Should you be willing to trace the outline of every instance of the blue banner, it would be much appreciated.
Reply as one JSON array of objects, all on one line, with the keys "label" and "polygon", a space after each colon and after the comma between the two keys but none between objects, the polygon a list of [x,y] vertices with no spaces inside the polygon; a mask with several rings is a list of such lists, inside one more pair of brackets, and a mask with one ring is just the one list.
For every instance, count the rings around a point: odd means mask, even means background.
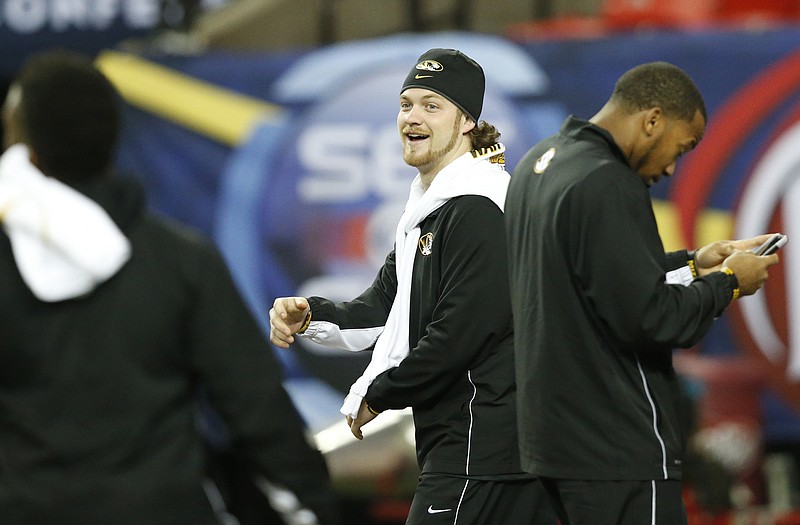
[{"label": "blue banner", "polygon": [[[764,430],[769,440],[800,438],[800,302],[800,217],[800,149],[795,146],[800,138],[800,27],[766,31],[649,32],[601,38],[516,43],[495,37],[457,33],[396,36],[302,52],[241,56],[151,57],[154,61],[193,78],[279,106],[280,113],[261,120],[243,142],[228,146],[153,113],[130,107],[119,157],[120,168],[144,180],[153,207],[212,234],[227,256],[240,285],[262,323],[275,296],[319,294],[336,299],[351,299],[370,283],[392,242],[392,234],[414,172],[402,163],[396,122],[398,89],[415,58],[430,47],[460,47],[484,66],[488,82],[483,118],[500,128],[510,170],[530,145],[556,131],[567,114],[589,118],[604,104],[620,74],[638,63],[657,60],[673,62],[688,71],[704,94],[710,119],[704,141],[679,164],[677,174],[651,189],[667,248],[694,247],[714,236],[747,236],[778,229],[797,239],[782,250],[782,262],[760,295],[740,301],[718,321],[695,355],[745,357],[764,369],[768,384],[763,403]],[[280,352],[291,378],[315,377],[342,393],[365,366],[369,356],[332,352],[304,343],[292,353]]]}]

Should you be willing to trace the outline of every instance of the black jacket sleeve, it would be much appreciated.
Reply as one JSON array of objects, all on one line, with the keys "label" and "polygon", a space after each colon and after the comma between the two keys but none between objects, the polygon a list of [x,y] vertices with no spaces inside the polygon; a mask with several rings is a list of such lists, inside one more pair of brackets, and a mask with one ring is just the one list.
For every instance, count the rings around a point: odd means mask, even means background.
[{"label": "black jacket sleeve", "polygon": [[295,494],[303,505],[315,512],[322,524],[339,524],[334,496],[329,484],[329,474],[323,456],[311,443],[303,422],[282,384],[282,370],[250,312],[240,297],[223,260],[216,250],[210,247],[199,255],[191,285],[194,289],[190,315],[187,319],[188,347],[194,372],[207,392],[211,404],[221,415],[230,429],[233,450],[269,481],[283,486]]},{"label": "black jacket sleeve", "polygon": [[[336,303],[328,299],[314,296],[308,298],[312,314],[312,323],[321,322],[331,323],[337,326],[339,330],[343,331],[384,326],[396,294],[397,282],[395,264],[395,251],[388,254],[373,283],[356,298],[351,301]],[[307,331],[305,335],[313,336],[316,328],[316,324]]]},{"label": "black jacket sleeve", "polygon": [[576,215],[567,223],[575,226],[572,231],[560,232],[570,245],[570,256],[582,288],[601,329],[624,347],[639,350],[654,346],[686,347],[693,345],[707,332],[711,323],[730,303],[733,290],[726,275],[719,272],[694,280],[689,286],[665,284],[666,261],[647,189],[637,178],[613,164],[604,164],[573,189]]}]

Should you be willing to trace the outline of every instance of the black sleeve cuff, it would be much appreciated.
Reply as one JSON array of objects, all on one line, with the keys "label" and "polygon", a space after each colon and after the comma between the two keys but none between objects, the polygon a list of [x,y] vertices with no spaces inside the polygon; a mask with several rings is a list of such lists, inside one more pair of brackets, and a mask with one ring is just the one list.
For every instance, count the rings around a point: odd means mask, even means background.
[{"label": "black sleeve cuff", "polygon": [[722,269],[722,273],[723,273],[727,279],[729,287],[731,291],[731,301],[739,298],[740,292],[739,284],[738,279],[734,273],[727,267]]},{"label": "black sleeve cuff", "polygon": [[368,388],[366,395],[364,396],[364,400],[372,411],[379,413],[391,408],[385,405],[387,404],[381,402],[378,391],[380,390],[379,385],[380,379],[388,373],[390,369],[383,372],[376,377]]},{"label": "black sleeve cuff", "polygon": [[[694,267],[690,263],[693,259],[694,252],[689,252],[686,250],[678,250],[680,251],[668,252],[665,254],[666,260],[666,266],[665,271],[668,272],[687,266]],[[694,268],[692,268],[694,275]]]},{"label": "black sleeve cuff", "polygon": [[335,319],[336,313],[335,304],[329,300],[321,297],[312,296],[307,298],[308,303],[312,314],[312,321],[331,321]]}]

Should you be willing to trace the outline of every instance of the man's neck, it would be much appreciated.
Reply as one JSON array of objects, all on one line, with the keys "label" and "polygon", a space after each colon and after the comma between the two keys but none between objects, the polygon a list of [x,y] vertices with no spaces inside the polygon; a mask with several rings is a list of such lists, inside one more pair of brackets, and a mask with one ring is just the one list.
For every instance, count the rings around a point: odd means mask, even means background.
[{"label": "man's neck", "polygon": [[423,170],[422,168],[419,170],[420,176],[423,186],[426,190],[430,186],[437,175],[441,171],[458,158],[472,149],[470,141],[464,140],[460,146],[453,149],[442,157],[436,164]]}]

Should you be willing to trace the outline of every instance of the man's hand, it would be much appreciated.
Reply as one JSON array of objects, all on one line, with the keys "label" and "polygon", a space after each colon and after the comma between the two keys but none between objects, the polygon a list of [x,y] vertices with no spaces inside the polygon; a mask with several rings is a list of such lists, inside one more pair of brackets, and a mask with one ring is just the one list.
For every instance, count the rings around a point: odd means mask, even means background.
[{"label": "man's hand", "polygon": [[277,346],[281,348],[288,348],[294,341],[293,335],[297,333],[302,327],[310,310],[308,302],[304,297],[284,297],[275,299],[273,306],[270,310],[269,314],[270,318],[270,341]]},{"label": "man's hand", "polygon": [[346,421],[352,433],[357,439],[362,440],[363,436],[361,429],[362,427],[377,417],[377,415],[370,411],[367,405],[366,401],[362,400],[356,420],[349,416],[346,417]]},{"label": "man's hand", "polygon": [[777,254],[773,254],[768,256],[758,256],[747,250],[743,251],[737,251],[725,259],[722,266],[730,268],[732,270],[738,281],[741,296],[751,295],[760,289],[768,277],[768,268],[780,261]]},{"label": "man's hand", "polygon": [[756,237],[740,240],[726,240],[713,242],[697,250],[695,254],[695,262],[698,275],[702,276],[722,269],[723,263],[729,256],[738,251],[749,251],[759,246],[773,234],[765,234]]}]

